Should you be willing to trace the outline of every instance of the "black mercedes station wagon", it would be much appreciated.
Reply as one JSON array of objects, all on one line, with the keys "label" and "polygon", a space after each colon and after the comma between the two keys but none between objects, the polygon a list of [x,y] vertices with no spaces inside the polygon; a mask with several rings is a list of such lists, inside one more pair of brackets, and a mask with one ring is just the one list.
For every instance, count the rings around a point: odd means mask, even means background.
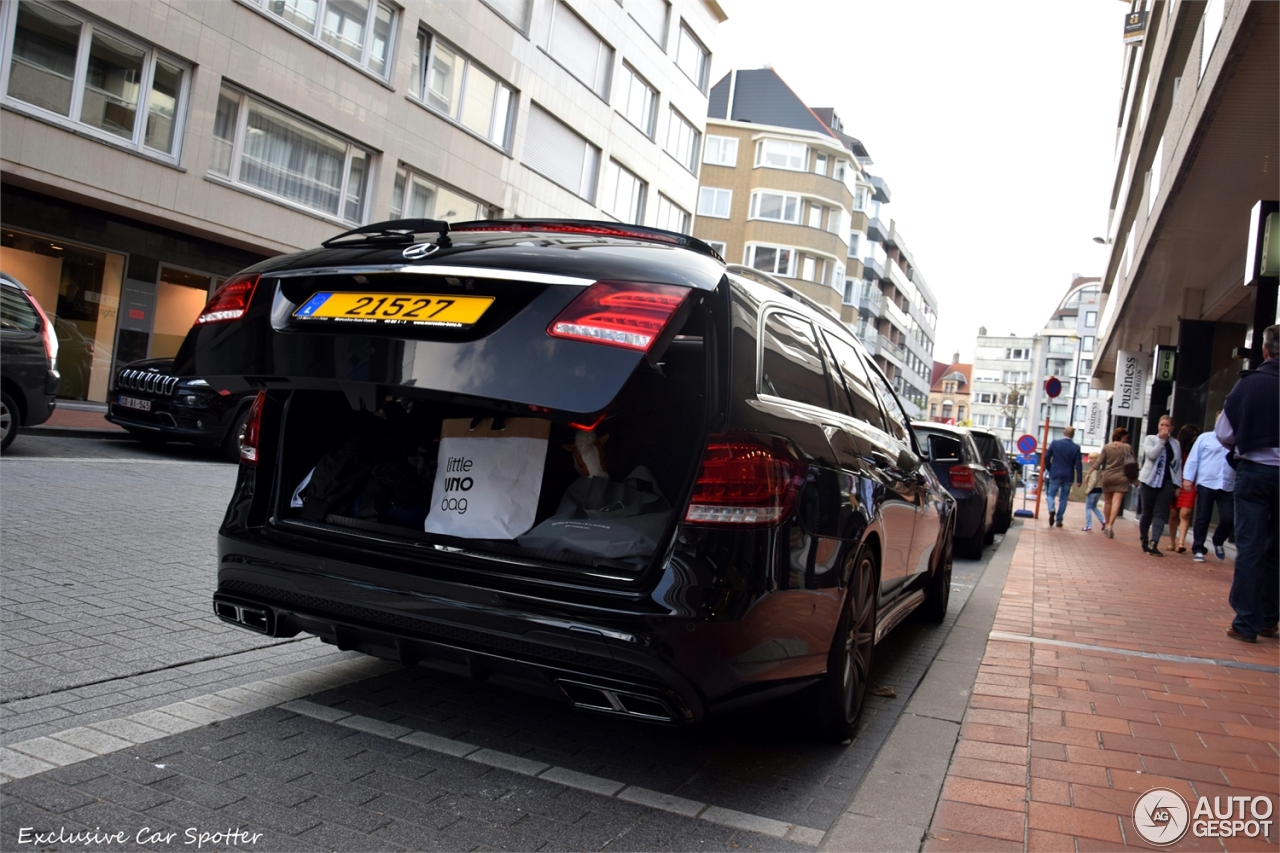
[{"label": "black mercedes station wagon", "polygon": [[257,393],[241,440],[239,478],[219,536],[215,614],[224,621],[278,638],[309,632],[338,647],[537,692],[592,711],[672,724],[697,722],[718,711],[796,692],[826,739],[851,738],[863,703],[875,644],[915,609],[940,622],[950,592],[954,500],[938,480],[889,384],[844,325],[793,288],[750,268],[729,266],[706,244],[681,234],[595,221],[397,221],[347,231],[319,249],[268,260],[232,278],[211,298],[176,358],[176,375],[201,377],[217,388]]}]

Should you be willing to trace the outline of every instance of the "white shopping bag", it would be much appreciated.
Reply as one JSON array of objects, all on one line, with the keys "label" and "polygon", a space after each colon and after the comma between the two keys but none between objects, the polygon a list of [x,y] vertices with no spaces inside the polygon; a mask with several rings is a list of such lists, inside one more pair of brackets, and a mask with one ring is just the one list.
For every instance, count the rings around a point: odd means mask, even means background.
[{"label": "white shopping bag", "polygon": [[513,539],[529,530],[534,524],[539,499],[550,428],[550,421],[531,418],[508,418],[483,420],[472,427],[472,419],[450,419],[443,422],[431,507],[424,524],[425,532],[465,538],[490,539]]}]

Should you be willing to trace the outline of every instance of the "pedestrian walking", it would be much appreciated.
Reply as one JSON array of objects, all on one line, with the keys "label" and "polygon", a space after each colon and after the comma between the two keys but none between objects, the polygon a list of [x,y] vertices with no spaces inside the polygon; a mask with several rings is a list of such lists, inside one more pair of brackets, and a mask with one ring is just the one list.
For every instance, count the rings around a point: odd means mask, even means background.
[{"label": "pedestrian walking", "polygon": [[[1071,485],[1073,480],[1078,486],[1082,481],[1082,457],[1078,446],[1073,440],[1074,428],[1069,426],[1064,429],[1063,437],[1051,443],[1046,452],[1046,466],[1049,480],[1048,497],[1048,513],[1050,526],[1062,527]],[[1057,509],[1055,521],[1055,496],[1058,496]]]},{"label": "pedestrian walking", "polygon": [[1216,505],[1220,520],[1212,538],[1214,553],[1218,560],[1225,560],[1225,542],[1233,535],[1234,523],[1233,492],[1236,472],[1228,463],[1225,449],[1210,429],[1197,437],[1184,463],[1183,476],[1183,492],[1193,488],[1195,492],[1192,557],[1195,562],[1206,562],[1206,540],[1213,510]]},{"label": "pedestrian walking", "polygon": [[[1170,550],[1179,553],[1186,553],[1185,538],[1191,530],[1192,516],[1195,505],[1195,490],[1194,485],[1189,489],[1183,484],[1170,510]],[[1200,431],[1194,424],[1185,424],[1177,433],[1177,440],[1182,452],[1182,468],[1185,473],[1187,457]]]},{"label": "pedestrian walking", "polygon": [[1099,471],[1104,500],[1105,522],[1102,529],[1108,538],[1114,538],[1114,526],[1123,505],[1124,498],[1130,490],[1132,483],[1125,470],[1127,464],[1137,465],[1132,446],[1128,442],[1128,430],[1122,427],[1116,427],[1113,431],[1110,443],[1104,446],[1092,464],[1091,471]]},{"label": "pedestrian walking", "polygon": [[1103,497],[1102,475],[1100,470],[1092,466],[1085,478],[1085,487],[1087,491],[1085,506],[1085,524],[1082,530],[1088,532],[1092,530],[1092,520],[1095,516],[1100,523],[1102,531],[1106,533],[1108,528],[1106,518],[1098,506],[1099,499]]},{"label": "pedestrian walking", "polygon": [[1237,615],[1227,633],[1230,638],[1254,644],[1258,635],[1276,637],[1280,611],[1280,486],[1280,361],[1280,327],[1273,325],[1264,329],[1262,347],[1264,361],[1257,369],[1241,371],[1239,380],[1226,399],[1224,410],[1214,429],[1222,445],[1235,448],[1234,518],[1237,553],[1229,602]]},{"label": "pedestrian walking", "polygon": [[1158,546],[1169,511],[1170,505],[1180,492],[1182,455],[1177,439],[1172,436],[1173,421],[1169,414],[1159,418],[1157,434],[1145,436],[1141,453],[1142,463],[1138,479],[1142,506],[1139,522],[1139,530],[1143,551],[1153,556],[1164,557]]}]

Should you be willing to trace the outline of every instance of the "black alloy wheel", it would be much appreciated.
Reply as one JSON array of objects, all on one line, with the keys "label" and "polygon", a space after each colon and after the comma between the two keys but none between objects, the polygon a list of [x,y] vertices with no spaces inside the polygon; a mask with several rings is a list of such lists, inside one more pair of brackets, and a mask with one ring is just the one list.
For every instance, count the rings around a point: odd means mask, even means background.
[{"label": "black alloy wheel", "polygon": [[16,437],[19,431],[21,418],[20,411],[16,403],[8,393],[0,392],[0,450],[7,449]]},{"label": "black alloy wheel", "polygon": [[867,692],[874,645],[877,577],[875,556],[870,548],[863,548],[859,553],[849,581],[841,617],[829,654],[826,676],[818,686],[819,730],[824,740],[844,744],[853,737]]},{"label": "black alloy wheel", "polygon": [[946,534],[944,544],[941,548],[928,590],[925,604],[921,607],[920,613],[927,622],[942,623],[946,616],[951,588],[953,554],[954,548],[954,522],[952,522]]}]

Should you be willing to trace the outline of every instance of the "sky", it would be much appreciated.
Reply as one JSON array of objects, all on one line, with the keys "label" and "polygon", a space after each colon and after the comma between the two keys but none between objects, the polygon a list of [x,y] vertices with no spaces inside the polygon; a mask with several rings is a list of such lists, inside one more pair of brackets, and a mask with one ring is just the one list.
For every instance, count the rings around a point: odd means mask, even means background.
[{"label": "sky", "polygon": [[887,181],[893,199],[887,209],[940,306],[934,360],[949,362],[954,352],[971,362],[980,325],[991,334],[1030,334],[1042,327],[1066,291],[1073,274],[1099,276],[1106,250],[1091,238],[1105,234],[1121,82],[1122,26],[1129,4],[1110,0],[991,2],[953,0],[719,0],[729,19],[716,30],[712,82],[732,70],[771,66],[810,107],[834,107],[846,133],[862,141],[875,163],[869,171]]}]

